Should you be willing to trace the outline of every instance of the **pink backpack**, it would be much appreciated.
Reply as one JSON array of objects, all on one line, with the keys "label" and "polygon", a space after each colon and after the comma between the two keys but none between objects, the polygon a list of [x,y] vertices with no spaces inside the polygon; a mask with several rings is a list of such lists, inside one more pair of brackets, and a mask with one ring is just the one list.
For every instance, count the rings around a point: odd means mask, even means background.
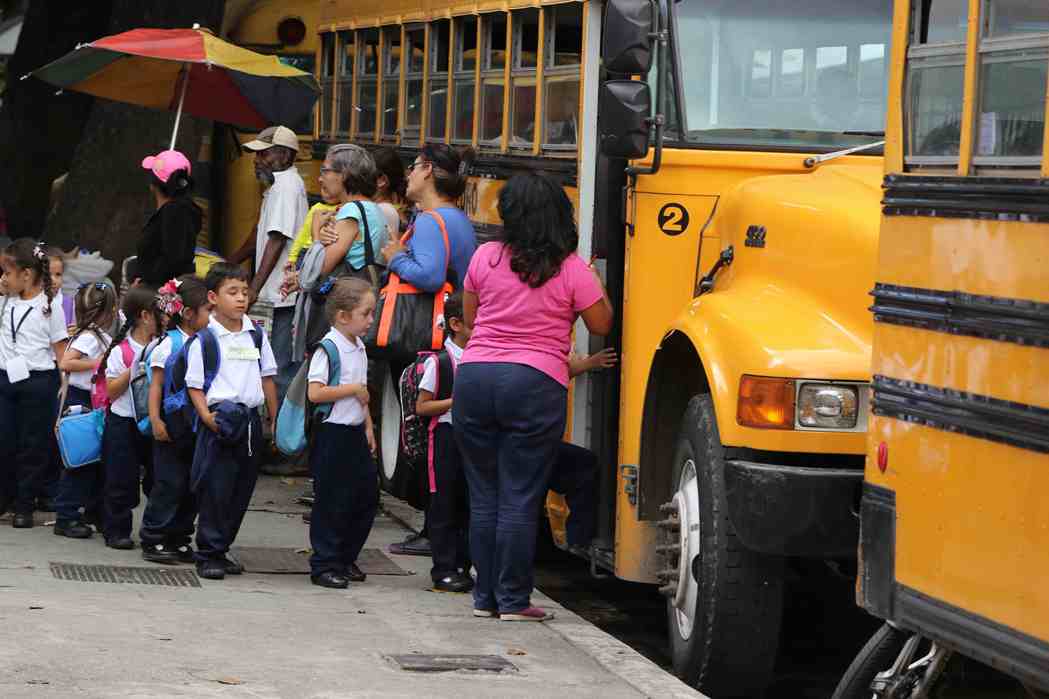
[{"label": "pink backpack", "polygon": [[[106,385],[107,381],[105,374],[105,366],[100,366],[94,377],[91,395],[92,409],[108,409],[111,403],[109,399]],[[134,358],[134,352],[129,343],[125,338],[118,346],[121,352],[124,363],[129,368],[133,368]]]}]

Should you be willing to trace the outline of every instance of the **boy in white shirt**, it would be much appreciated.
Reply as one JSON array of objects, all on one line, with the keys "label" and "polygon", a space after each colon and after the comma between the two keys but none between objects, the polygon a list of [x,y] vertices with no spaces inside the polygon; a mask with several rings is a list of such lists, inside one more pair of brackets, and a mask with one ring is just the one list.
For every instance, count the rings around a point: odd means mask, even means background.
[{"label": "boy in white shirt", "polygon": [[258,408],[265,402],[271,424],[277,413],[276,388],[274,382],[277,367],[268,338],[246,315],[249,301],[248,275],[241,267],[226,263],[216,263],[209,271],[205,281],[213,311],[210,323],[189,341],[185,384],[200,420],[191,473],[191,486],[197,498],[199,509],[195,555],[198,574],[205,579],[220,580],[227,574],[241,574],[244,568],[226,556],[240,528],[256,484],[262,445],[262,428]]},{"label": "boy in white shirt", "polygon": [[318,425],[310,456],[315,496],[311,518],[310,535],[313,552],[310,560],[312,584],[344,590],[351,580],[363,581],[365,576],[356,565],[356,560],[369,535],[378,507],[377,468],[374,458],[375,438],[368,406],[367,357],[362,338],[373,323],[376,300],[370,284],[362,279],[344,278],[336,282],[326,299],[325,310],[332,328],[321,341],[332,343],[338,351],[340,371],[335,385],[329,385],[329,364],[327,351],[319,346],[313,353],[309,369],[308,400],[314,404],[333,404],[329,415]]}]

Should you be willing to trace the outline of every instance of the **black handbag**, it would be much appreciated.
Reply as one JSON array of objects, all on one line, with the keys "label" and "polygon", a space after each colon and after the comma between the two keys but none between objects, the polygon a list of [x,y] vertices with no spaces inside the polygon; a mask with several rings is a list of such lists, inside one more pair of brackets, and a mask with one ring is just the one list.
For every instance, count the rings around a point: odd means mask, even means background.
[{"label": "black handbag", "polygon": [[[444,307],[446,299],[453,291],[452,284],[447,279],[451,256],[449,237],[443,218],[434,210],[419,214],[433,216],[441,231],[446,253],[445,284],[435,293],[423,291],[400,279],[399,275],[390,271],[388,281],[380,293],[375,313],[376,321],[372,325],[364,342],[370,359],[380,359],[403,365],[414,361],[419,351],[440,350],[444,340]],[[401,239],[402,245],[410,239],[414,231],[414,225]]]}]

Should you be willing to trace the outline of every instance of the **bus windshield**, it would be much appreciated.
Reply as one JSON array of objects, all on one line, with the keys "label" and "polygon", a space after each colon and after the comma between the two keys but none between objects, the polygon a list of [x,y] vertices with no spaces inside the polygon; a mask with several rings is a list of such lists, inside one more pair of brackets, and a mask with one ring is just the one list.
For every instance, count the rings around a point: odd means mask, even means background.
[{"label": "bus windshield", "polygon": [[785,0],[690,0],[673,4],[675,41],[680,78],[684,125],[672,124],[667,136],[695,144],[783,149],[839,149],[871,142],[884,131],[893,0],[818,0],[802,3]]}]

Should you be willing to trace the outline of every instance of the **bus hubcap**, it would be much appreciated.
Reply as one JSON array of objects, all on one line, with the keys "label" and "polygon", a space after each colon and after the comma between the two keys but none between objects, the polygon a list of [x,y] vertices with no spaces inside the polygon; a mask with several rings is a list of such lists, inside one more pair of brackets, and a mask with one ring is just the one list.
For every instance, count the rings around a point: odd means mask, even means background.
[{"label": "bus hubcap", "polygon": [[383,472],[387,480],[392,480],[396,469],[400,438],[401,409],[397,396],[398,387],[395,385],[389,370],[384,380],[381,421],[381,455]]},{"label": "bus hubcap", "polygon": [[690,459],[684,463],[673,499],[660,508],[668,517],[659,523],[663,532],[662,543],[658,548],[665,558],[666,565],[660,576],[663,585],[659,590],[667,597],[673,609],[679,634],[683,640],[688,640],[692,633],[699,584],[695,576],[693,563],[700,554],[700,527],[698,485],[695,462]]}]

